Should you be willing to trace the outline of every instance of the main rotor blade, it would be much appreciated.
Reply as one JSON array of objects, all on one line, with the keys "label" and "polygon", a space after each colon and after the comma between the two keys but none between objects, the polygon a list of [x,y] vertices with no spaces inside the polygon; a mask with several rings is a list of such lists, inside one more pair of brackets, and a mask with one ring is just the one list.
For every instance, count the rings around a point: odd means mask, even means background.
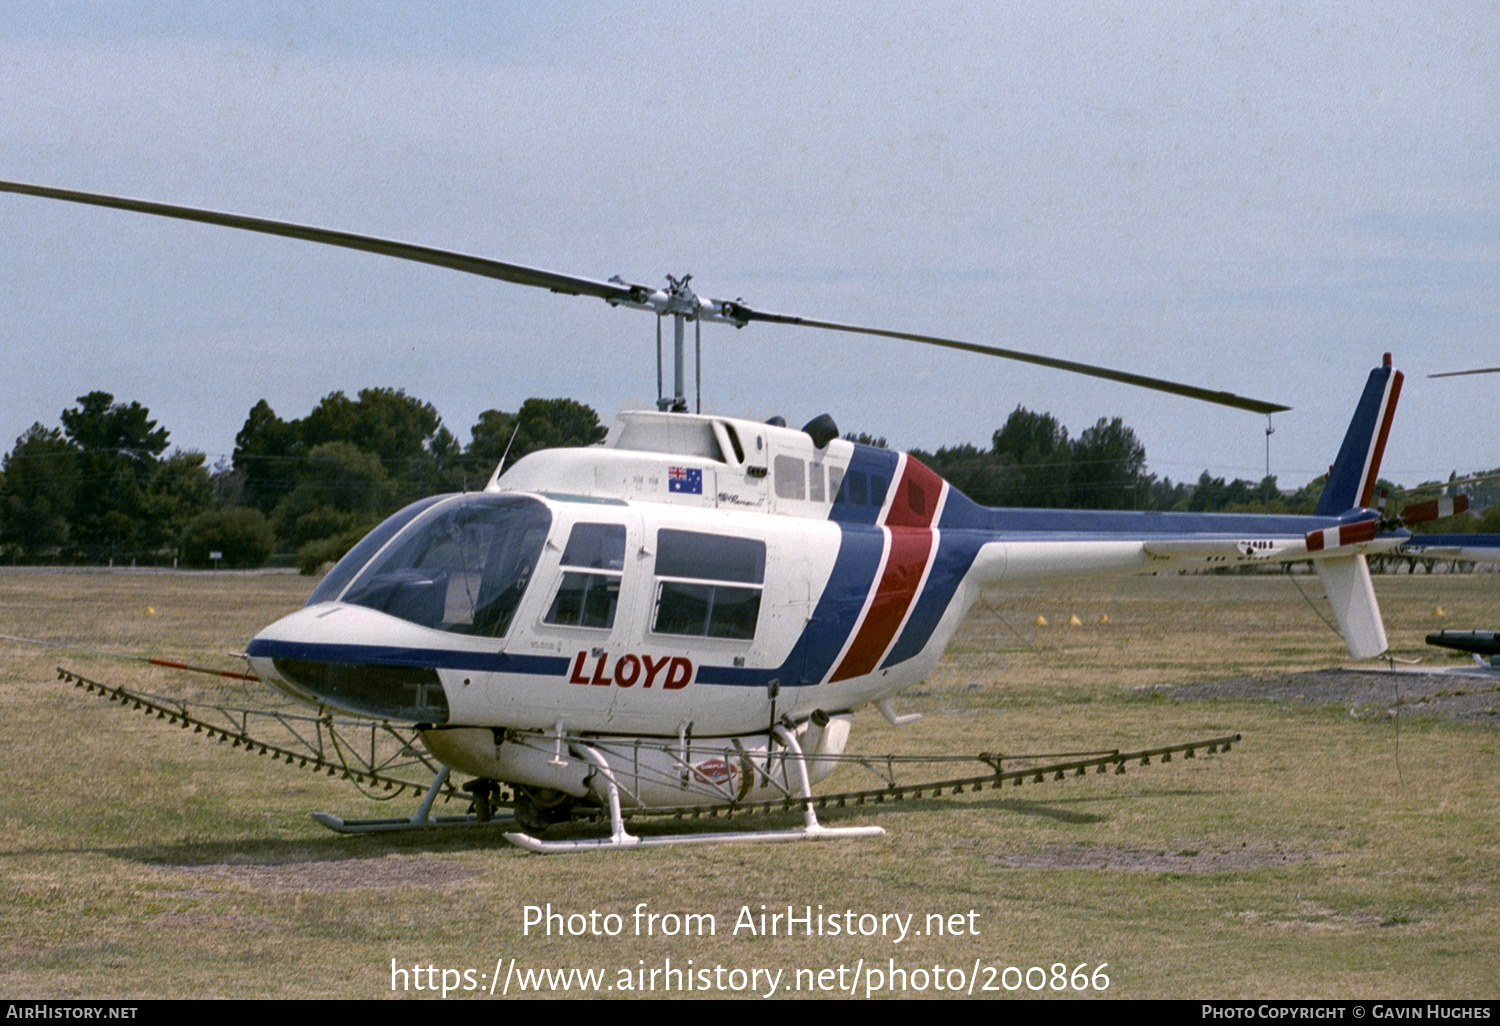
[{"label": "main rotor blade", "polygon": [[1453,372],[1436,373],[1427,375],[1430,378],[1439,378],[1477,374],[1500,372],[1500,367],[1495,368],[1488,368],[1468,370]]},{"label": "main rotor blade", "polygon": [[1409,494],[1416,494],[1436,490],[1495,480],[1500,480],[1500,474],[1485,474],[1446,481],[1433,482],[1408,488],[1396,489],[1389,493],[1394,497]]},{"label": "main rotor blade", "polygon": [[[591,279],[419,245],[281,221],[155,202],[0,180],[0,191],[155,215],[320,243],[432,265],[512,283],[544,288],[557,293],[588,296],[653,309],[659,314],[672,311],[661,292],[621,281]],[[741,325],[752,321],[822,328],[828,330],[905,340],[993,356],[1109,380],[1267,415],[1291,408],[1233,394],[1098,366],[946,338],[759,311],[737,301],[712,303],[719,313],[711,318]],[[708,308],[699,308],[694,314],[702,318]]]},{"label": "main rotor blade", "polygon": [[1290,410],[1287,406],[1239,396],[1235,394],[1087,364],[1007,349],[922,334],[867,327],[759,311],[734,302],[729,312],[735,319],[802,326],[911,341],[1008,359],[1118,382],[1253,412],[1267,414]]},{"label": "main rotor blade", "polygon": [[402,242],[286,222],[174,205],[0,180],[0,191],[144,213],[326,244],[418,262],[518,284],[545,288],[558,293],[591,296],[614,302],[640,302],[650,291],[623,283],[595,280]]}]

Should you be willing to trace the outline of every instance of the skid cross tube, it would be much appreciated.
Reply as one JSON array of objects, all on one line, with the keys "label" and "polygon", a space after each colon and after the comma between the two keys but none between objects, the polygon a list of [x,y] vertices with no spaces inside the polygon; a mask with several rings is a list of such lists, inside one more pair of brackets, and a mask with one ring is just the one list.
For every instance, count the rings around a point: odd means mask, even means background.
[{"label": "skid cross tube", "polygon": [[740,844],[881,837],[886,833],[881,827],[823,827],[817,820],[806,767],[806,759],[792,731],[778,725],[776,732],[795,761],[800,786],[798,799],[804,809],[804,825],[799,829],[775,831],[722,832],[638,837],[628,832],[619,797],[619,786],[605,757],[593,747],[580,743],[572,746],[572,750],[591,764],[606,788],[611,832],[609,837],[548,841],[518,831],[505,834],[507,841],[529,851],[546,854],[697,844]]}]

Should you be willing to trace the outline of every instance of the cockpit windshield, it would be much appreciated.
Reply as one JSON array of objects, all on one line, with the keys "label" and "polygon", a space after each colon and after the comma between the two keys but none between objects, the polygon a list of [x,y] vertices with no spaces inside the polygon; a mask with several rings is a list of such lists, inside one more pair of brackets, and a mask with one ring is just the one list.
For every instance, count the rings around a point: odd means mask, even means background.
[{"label": "cockpit windshield", "polygon": [[426,627],[462,634],[496,637],[504,636],[538,561],[551,523],[551,513],[537,500],[516,496],[469,494],[444,501],[418,515],[353,582],[340,600],[374,609]]}]

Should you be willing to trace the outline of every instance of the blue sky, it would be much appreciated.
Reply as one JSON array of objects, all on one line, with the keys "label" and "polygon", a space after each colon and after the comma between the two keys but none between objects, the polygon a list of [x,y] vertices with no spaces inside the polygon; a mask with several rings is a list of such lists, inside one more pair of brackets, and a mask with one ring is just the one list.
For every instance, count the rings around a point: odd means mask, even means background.
[{"label": "blue sky", "polygon": [[[1402,482],[1500,465],[1491,409],[1500,375],[1428,380],[1426,373],[1500,364],[1500,12],[1474,5],[1078,5],[306,4],[11,3],[0,7],[0,177],[244,212],[412,241],[585,275],[649,282],[690,271],[701,293],[786,312],[946,335],[1168,377],[1290,404],[1273,437],[1272,469],[1286,486],[1304,483],[1331,461],[1366,373],[1388,349],[1409,375],[1385,467]],[[262,398],[291,418],[332,390],[394,385],[431,402],[461,437],[484,408],[515,409],[527,396],[572,396],[608,412],[655,398],[654,330],[650,316],[362,254],[6,195],[0,198],[0,445],[96,388],[147,404],[181,446],[225,454],[251,405]],[[802,422],[821,412],[905,447],[984,441],[1017,405],[1053,411],[1076,432],[1101,417],[1122,416],[1145,441],[1152,471],[1175,478],[1264,473],[1264,418],[1053,372],[891,342],[763,325],[705,329],[705,408]]]}]

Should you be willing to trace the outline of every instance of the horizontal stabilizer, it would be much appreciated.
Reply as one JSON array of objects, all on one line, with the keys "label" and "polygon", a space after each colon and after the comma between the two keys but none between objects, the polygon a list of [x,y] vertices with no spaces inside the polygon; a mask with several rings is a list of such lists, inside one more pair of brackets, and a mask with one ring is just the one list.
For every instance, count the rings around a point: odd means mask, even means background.
[{"label": "horizontal stabilizer", "polygon": [[1352,524],[1338,526],[1308,532],[1306,536],[1306,548],[1309,553],[1372,541],[1378,532],[1378,521],[1372,519]]},{"label": "horizontal stabilizer", "polygon": [[1395,549],[1396,554],[1421,558],[1438,558],[1472,562],[1500,563],[1500,534],[1424,534],[1415,536]]},{"label": "horizontal stabilizer", "polygon": [[1375,657],[1386,651],[1388,644],[1367,564],[1363,554],[1325,559],[1316,563],[1316,568],[1334,612],[1341,633],[1351,656],[1359,659]]},{"label": "horizontal stabilizer", "polygon": [[1429,633],[1426,637],[1426,642],[1430,645],[1455,649],[1476,654],[1493,656],[1500,655],[1500,632],[1472,630],[1468,631],[1450,630]]}]

